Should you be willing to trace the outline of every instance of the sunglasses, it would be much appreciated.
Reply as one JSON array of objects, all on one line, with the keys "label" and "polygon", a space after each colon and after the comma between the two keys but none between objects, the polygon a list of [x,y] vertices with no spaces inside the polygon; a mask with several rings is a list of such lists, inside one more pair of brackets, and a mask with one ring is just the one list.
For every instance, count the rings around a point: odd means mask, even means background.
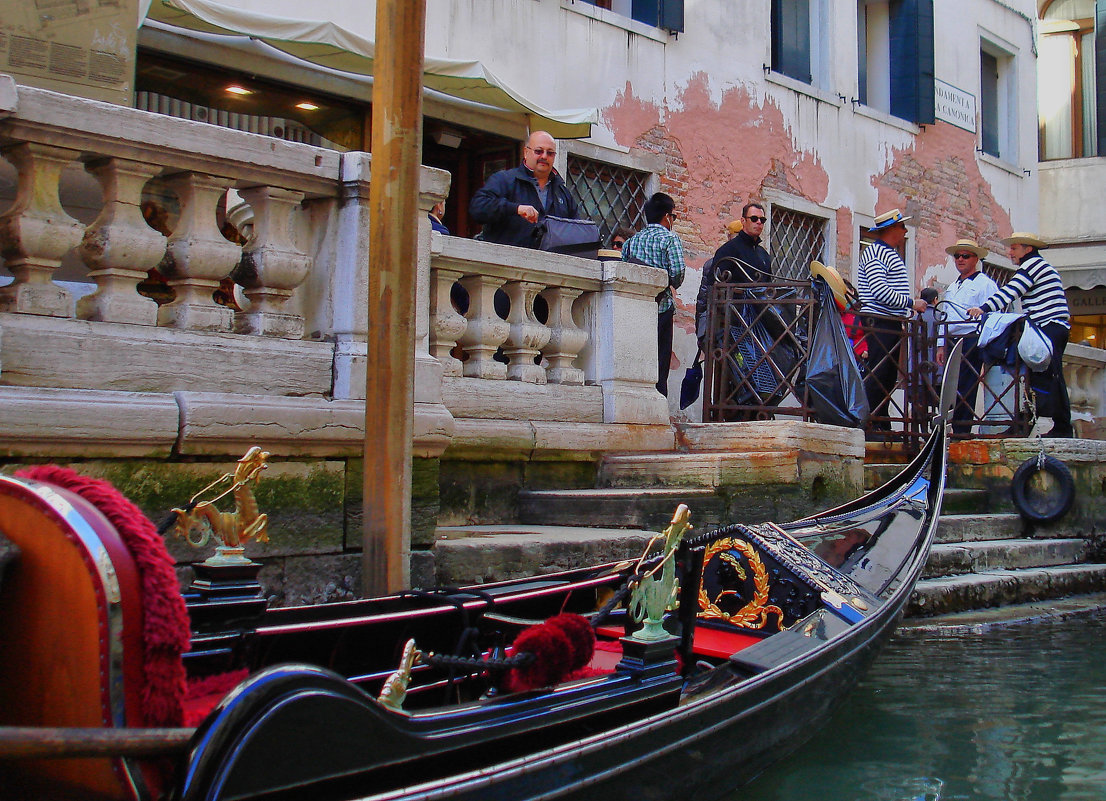
[{"label": "sunglasses", "polygon": [[754,223],[760,223],[762,224],[767,222],[767,217],[763,216],[749,215],[746,219]]},{"label": "sunglasses", "polygon": [[621,249],[623,247],[624,243],[623,241],[614,241],[612,244],[613,247],[617,249]]},{"label": "sunglasses", "polygon": [[976,254],[972,253],[958,253],[954,255],[954,259],[959,260],[966,260],[971,259],[976,257]]},{"label": "sunglasses", "polygon": [[548,148],[532,148],[527,145],[527,149],[531,150],[535,155],[542,156],[547,154],[553,157],[556,153],[556,150]]}]

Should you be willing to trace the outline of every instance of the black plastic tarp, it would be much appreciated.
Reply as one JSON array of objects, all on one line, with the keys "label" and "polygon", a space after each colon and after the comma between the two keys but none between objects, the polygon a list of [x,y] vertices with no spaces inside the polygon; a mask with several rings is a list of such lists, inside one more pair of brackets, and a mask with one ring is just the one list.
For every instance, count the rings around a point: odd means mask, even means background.
[{"label": "black plastic tarp", "polygon": [[861,376],[852,347],[834,301],[832,292],[823,278],[813,279],[814,294],[817,304],[805,380],[810,405],[814,411],[818,422],[846,427],[859,428],[865,425],[870,411]]}]

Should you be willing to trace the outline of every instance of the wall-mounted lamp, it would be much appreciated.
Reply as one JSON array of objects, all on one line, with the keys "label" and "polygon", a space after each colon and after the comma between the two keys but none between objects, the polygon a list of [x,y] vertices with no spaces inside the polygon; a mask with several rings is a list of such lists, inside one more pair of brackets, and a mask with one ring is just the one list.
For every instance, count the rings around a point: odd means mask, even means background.
[{"label": "wall-mounted lamp", "polygon": [[454,131],[443,129],[433,133],[432,139],[440,146],[451,148],[458,148],[464,139],[463,135]]}]

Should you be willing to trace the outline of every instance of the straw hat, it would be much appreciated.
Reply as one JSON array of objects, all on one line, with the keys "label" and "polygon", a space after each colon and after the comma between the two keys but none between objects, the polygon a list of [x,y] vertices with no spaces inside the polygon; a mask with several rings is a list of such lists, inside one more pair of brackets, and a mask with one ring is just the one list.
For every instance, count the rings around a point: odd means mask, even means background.
[{"label": "straw hat", "polygon": [[985,258],[988,254],[989,250],[978,245],[978,243],[971,239],[964,238],[959,240],[953,245],[946,248],[946,253],[954,256],[956,252],[969,251],[973,253],[981,259]]},{"label": "straw hat", "polygon": [[836,304],[842,312],[848,306],[848,290],[844,281],[838,272],[832,267],[825,265],[818,261],[811,261],[810,270],[812,278],[820,277],[824,279],[833,293]]},{"label": "straw hat", "polygon": [[732,221],[726,225],[726,230],[729,235],[735,235],[743,230],[743,224],[741,220],[737,219]]},{"label": "straw hat", "polygon": [[1048,247],[1047,243],[1042,240],[1035,234],[1027,232],[1014,232],[1011,236],[1001,240],[1005,245],[1018,244],[1027,245],[1034,248],[1041,249]]},{"label": "straw hat", "polygon": [[900,210],[896,208],[889,211],[876,217],[873,225],[868,232],[874,232],[884,230],[900,223],[905,224],[906,221],[913,218],[903,216]]}]

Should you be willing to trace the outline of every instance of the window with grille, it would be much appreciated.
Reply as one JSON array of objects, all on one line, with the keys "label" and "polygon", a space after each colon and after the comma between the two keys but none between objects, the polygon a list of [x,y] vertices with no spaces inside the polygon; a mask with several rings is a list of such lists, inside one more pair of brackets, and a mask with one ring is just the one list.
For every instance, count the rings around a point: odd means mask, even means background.
[{"label": "window with grille", "polygon": [[599,224],[603,243],[607,242],[615,228],[622,226],[638,229],[644,225],[642,210],[647,197],[646,186],[651,174],[586,158],[570,153],[567,161],[568,185],[581,207],[582,215]]},{"label": "window with grille", "polygon": [[810,277],[810,262],[814,260],[825,261],[827,219],[793,210],[774,204],[771,210],[770,250],[772,257],[774,274],[778,278],[786,280],[804,280]]}]

